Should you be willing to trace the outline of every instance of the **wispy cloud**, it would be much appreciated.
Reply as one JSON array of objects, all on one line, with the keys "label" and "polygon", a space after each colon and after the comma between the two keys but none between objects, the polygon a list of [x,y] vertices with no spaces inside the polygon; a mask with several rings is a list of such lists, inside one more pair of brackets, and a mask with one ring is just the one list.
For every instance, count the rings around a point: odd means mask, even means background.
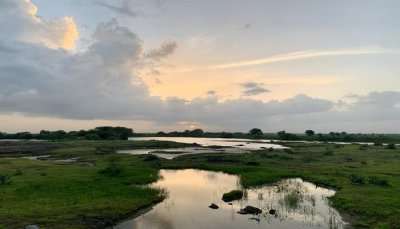
[{"label": "wispy cloud", "polygon": [[125,15],[131,17],[136,17],[138,16],[138,12],[133,10],[128,0],[127,2],[126,0],[122,2],[121,6],[117,6],[109,4],[104,2],[98,1],[95,2],[95,4],[103,7],[115,12],[119,14]]},{"label": "wispy cloud", "polygon": [[243,88],[242,96],[252,96],[261,94],[265,93],[270,92],[270,90],[265,88],[263,83],[251,82],[246,82],[241,84],[241,85]]},{"label": "wispy cloud", "polygon": [[264,65],[271,64],[279,62],[283,62],[299,60],[315,58],[327,57],[332,56],[344,56],[367,55],[377,54],[392,53],[400,53],[395,51],[379,48],[364,48],[362,49],[352,49],[330,50],[311,50],[295,52],[283,54],[276,55],[264,58],[245,60],[235,62],[216,65],[204,66],[206,67],[192,68],[180,69],[179,72],[188,72],[202,70],[212,70],[227,69],[244,67],[260,65]]}]

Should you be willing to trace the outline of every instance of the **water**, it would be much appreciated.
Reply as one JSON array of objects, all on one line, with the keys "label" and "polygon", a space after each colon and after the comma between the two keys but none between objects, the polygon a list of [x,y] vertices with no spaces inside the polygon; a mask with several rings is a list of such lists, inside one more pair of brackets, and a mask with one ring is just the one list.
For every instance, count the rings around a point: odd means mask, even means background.
[{"label": "water", "polygon": [[[125,153],[135,155],[152,154],[162,158],[169,159],[173,159],[179,156],[193,154],[216,153],[248,153],[253,150],[257,150],[270,148],[277,149],[281,149],[288,148],[281,145],[275,144],[271,144],[269,140],[258,140],[240,139],[218,138],[207,138],[185,137],[137,137],[133,138],[130,138],[130,140],[149,140],[168,141],[172,141],[182,143],[186,143],[190,144],[197,143],[203,147],[187,147],[183,148],[163,149],[145,149],[123,150],[116,151],[119,153]],[[225,147],[223,148],[206,148],[212,146]]]},{"label": "water", "polygon": [[196,147],[184,147],[186,148],[182,148],[160,149],[144,149],[124,150],[120,150],[116,152],[119,153],[124,153],[133,155],[137,155],[152,154],[162,158],[168,159],[170,160],[183,155],[197,154],[212,153],[246,153],[250,152],[244,149],[234,148],[212,149],[213,148]]},{"label": "water", "polygon": [[182,143],[190,143],[188,144],[196,143],[202,146],[215,146],[228,147],[232,147],[251,150],[256,150],[268,148],[281,149],[288,148],[278,144],[272,144],[270,140],[256,140],[244,139],[222,138],[207,138],[185,137],[134,137],[129,140],[151,140],[166,141],[170,141]]},{"label": "water", "polygon": [[[166,199],[146,213],[134,219],[123,222],[115,227],[115,229],[244,229],[263,228],[286,229],[340,229],[344,228],[345,224],[337,211],[329,206],[327,198],[334,195],[335,191],[315,186],[310,182],[305,182],[300,179],[286,179],[274,185],[264,186],[258,188],[245,190],[245,197],[239,201],[234,201],[231,206],[221,200],[223,193],[236,189],[241,189],[238,176],[215,172],[188,169],[190,170],[160,170],[162,178],[150,186],[164,189],[168,194]],[[247,205],[251,205],[262,209],[263,213],[257,216],[251,215],[241,215],[236,212]],[[219,209],[214,210],[207,207],[212,203],[218,204]],[[269,209],[276,209],[277,215],[268,214]]]}]

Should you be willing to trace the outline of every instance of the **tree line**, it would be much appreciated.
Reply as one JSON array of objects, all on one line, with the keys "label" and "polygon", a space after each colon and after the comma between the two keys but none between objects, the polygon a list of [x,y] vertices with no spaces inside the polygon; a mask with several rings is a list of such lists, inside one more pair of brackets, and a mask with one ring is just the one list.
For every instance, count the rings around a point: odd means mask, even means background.
[{"label": "tree line", "polygon": [[0,139],[27,139],[50,140],[61,140],[65,139],[74,140],[125,140],[131,137],[149,136],[164,137],[198,137],[221,138],[239,138],[262,139],[278,140],[305,141],[319,141],[326,142],[330,141],[335,142],[362,142],[385,143],[396,143],[400,142],[400,134],[372,134],[354,133],[340,132],[318,133],[313,130],[307,130],[302,133],[290,133],[283,130],[275,133],[265,133],[259,128],[253,128],[246,132],[206,132],[201,129],[199,129],[180,131],[149,133],[135,133],[132,129],[124,127],[117,127],[103,126],[88,130],[70,131],[59,130],[55,131],[43,130],[38,133],[22,132],[12,134],[0,132]]},{"label": "tree line", "polygon": [[159,132],[155,134],[142,134],[142,136],[172,137],[203,137],[226,138],[240,138],[263,139],[275,140],[306,141],[319,141],[326,142],[330,141],[335,142],[364,142],[383,143],[400,142],[400,134],[376,134],[354,133],[340,132],[318,133],[313,130],[305,130],[304,133],[290,133],[284,130],[273,133],[264,133],[261,129],[257,128],[253,128],[246,132],[206,132],[201,129],[187,130],[181,132],[177,131],[169,132]]},{"label": "tree line", "polygon": [[123,127],[116,127],[105,126],[101,127],[97,127],[93,129],[88,130],[70,131],[69,132],[62,130],[52,131],[46,130],[42,130],[38,133],[22,132],[15,133],[13,134],[0,132],[0,139],[22,139],[53,140],[80,140],[78,139],[87,140],[126,140],[130,137],[134,136],[134,132],[132,129]]}]

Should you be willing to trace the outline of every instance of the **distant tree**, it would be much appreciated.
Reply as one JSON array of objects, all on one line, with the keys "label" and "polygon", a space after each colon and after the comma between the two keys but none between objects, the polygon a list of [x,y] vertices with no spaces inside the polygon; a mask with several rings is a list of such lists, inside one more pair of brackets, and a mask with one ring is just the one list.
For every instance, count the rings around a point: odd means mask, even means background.
[{"label": "distant tree", "polygon": [[157,133],[157,136],[167,136],[167,134],[165,132],[161,131]]},{"label": "distant tree", "polygon": [[100,139],[107,140],[126,140],[130,137],[133,136],[133,130],[129,128],[121,127],[116,127],[105,126],[101,127],[96,127],[95,129],[87,131],[90,133],[88,134],[93,134],[97,135]]},{"label": "distant tree", "polygon": [[307,136],[311,136],[315,135],[315,132],[312,130],[306,130],[305,133]]},{"label": "distant tree", "polygon": [[286,135],[286,131],[282,130],[282,131],[277,132],[278,137],[282,137],[282,136]]},{"label": "distant tree", "polygon": [[234,135],[231,133],[226,132],[222,132],[220,136],[223,138],[233,138]]},{"label": "distant tree", "polygon": [[29,132],[18,132],[20,133],[16,133],[15,136],[16,139],[32,139],[33,137],[33,135]]},{"label": "distant tree", "polygon": [[299,138],[298,136],[294,134],[288,133],[285,131],[279,131],[277,134],[279,139],[284,140],[298,140]]},{"label": "distant tree", "polygon": [[254,137],[261,137],[263,134],[262,130],[258,128],[254,128],[249,131],[249,135],[253,136]]},{"label": "distant tree", "polygon": [[201,136],[205,133],[204,132],[202,129],[195,129],[191,131],[190,132],[190,136],[200,137]]}]

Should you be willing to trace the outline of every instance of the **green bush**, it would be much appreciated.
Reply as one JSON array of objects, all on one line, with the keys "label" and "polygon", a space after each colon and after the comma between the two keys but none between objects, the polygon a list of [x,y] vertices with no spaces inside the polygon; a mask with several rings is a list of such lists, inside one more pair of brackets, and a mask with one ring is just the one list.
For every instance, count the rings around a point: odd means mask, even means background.
[{"label": "green bush", "polygon": [[0,175],[0,185],[6,185],[11,183],[10,176],[6,175]]},{"label": "green bush", "polygon": [[350,174],[350,179],[351,183],[357,185],[361,185],[365,184],[365,178],[361,176],[353,174],[351,176]]},{"label": "green bush", "polygon": [[389,149],[393,150],[396,149],[396,145],[392,143],[390,144],[389,144],[384,148]]},{"label": "green bush", "polygon": [[389,182],[386,179],[375,176],[370,176],[368,179],[368,183],[371,184],[379,186],[385,186],[383,187],[389,186]]},{"label": "green bush", "polygon": [[107,167],[99,171],[100,174],[112,177],[120,176],[122,172],[122,168],[120,168],[117,164],[113,163],[110,163]]}]

